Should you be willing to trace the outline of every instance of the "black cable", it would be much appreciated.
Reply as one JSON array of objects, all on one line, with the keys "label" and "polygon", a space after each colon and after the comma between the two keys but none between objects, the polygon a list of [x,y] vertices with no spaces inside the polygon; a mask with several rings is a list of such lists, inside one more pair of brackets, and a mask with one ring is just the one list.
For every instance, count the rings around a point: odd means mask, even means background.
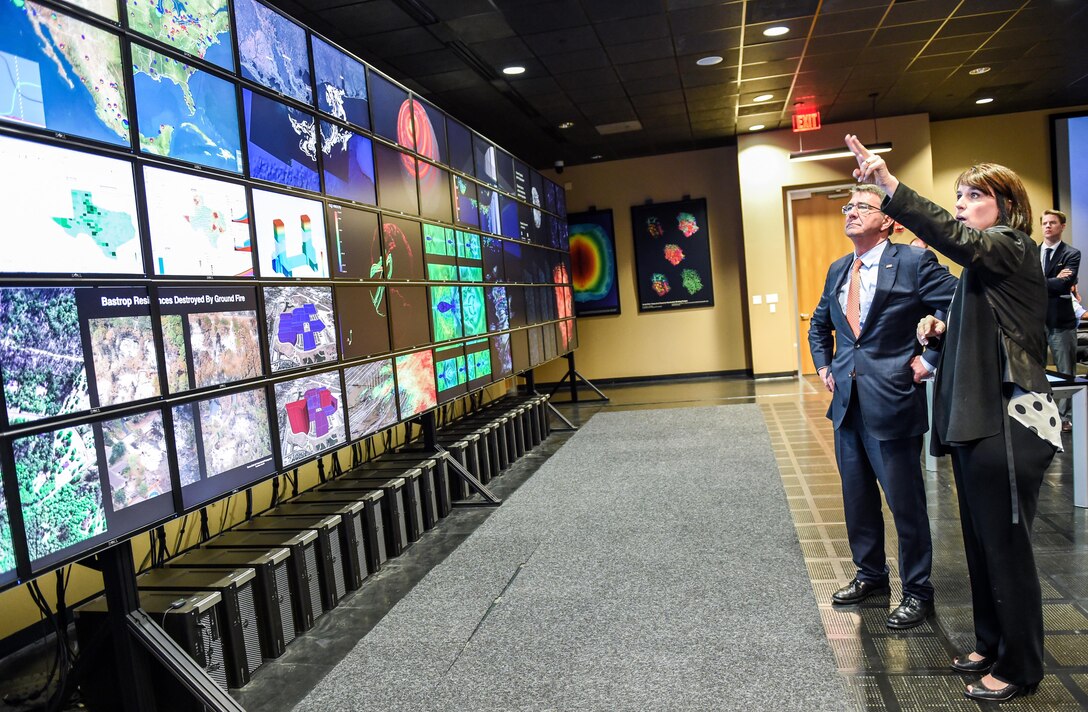
[{"label": "black cable", "polygon": [[246,521],[251,520],[253,513],[253,495],[252,488],[248,488],[245,492],[246,502],[246,506],[245,517]]},{"label": "black cable", "polygon": [[174,552],[180,551],[189,520],[191,514],[186,514],[181,523],[175,542]]},{"label": "black cable", "polygon": [[202,507],[200,511],[200,542],[207,542],[211,537],[209,527],[207,507]]},{"label": "black cable", "polygon": [[270,509],[276,506],[278,502],[280,486],[280,479],[278,476],[273,478],[272,483],[272,491],[270,499],[269,509]]},{"label": "black cable", "polygon": [[235,496],[232,493],[227,499],[225,503],[220,521],[220,525],[217,533],[221,533],[225,531],[229,513]]},{"label": "black cable", "polygon": [[[52,661],[52,666],[45,681],[40,688],[21,695],[5,695],[3,699],[8,705],[17,705],[29,701],[37,699],[49,689],[60,668],[60,651],[59,644],[55,644],[56,651]],[[55,635],[57,631],[56,622],[51,611],[46,603],[36,580],[26,583],[29,596],[39,610],[41,620],[48,621]]]},{"label": "black cable", "polygon": [[317,468],[319,479],[322,483],[326,482],[326,476],[324,463],[322,458],[319,457],[317,460]]},{"label": "black cable", "polygon": [[154,530],[158,539],[159,553],[159,563],[160,565],[164,564],[166,560],[170,558],[170,553],[167,544],[167,539],[165,527],[161,525]]}]

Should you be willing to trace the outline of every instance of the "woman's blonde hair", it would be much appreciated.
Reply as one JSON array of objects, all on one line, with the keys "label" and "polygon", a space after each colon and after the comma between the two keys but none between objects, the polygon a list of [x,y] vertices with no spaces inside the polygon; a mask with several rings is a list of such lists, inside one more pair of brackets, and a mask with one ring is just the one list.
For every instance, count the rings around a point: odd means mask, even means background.
[{"label": "woman's blonde hair", "polygon": [[993,163],[979,163],[965,170],[956,180],[955,189],[958,190],[960,185],[966,185],[979,189],[995,198],[999,211],[998,224],[1009,226],[1031,236],[1033,225],[1031,206],[1024,186],[1018,175],[1007,167]]}]

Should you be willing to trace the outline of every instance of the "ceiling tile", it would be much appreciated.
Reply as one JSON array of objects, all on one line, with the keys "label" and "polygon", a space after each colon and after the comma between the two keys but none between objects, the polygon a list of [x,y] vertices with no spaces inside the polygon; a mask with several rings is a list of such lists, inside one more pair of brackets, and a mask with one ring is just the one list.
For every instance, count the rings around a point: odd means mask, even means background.
[{"label": "ceiling tile", "polygon": [[873,45],[878,47],[886,45],[928,40],[933,37],[940,27],[940,22],[927,22],[883,27],[877,31],[873,40]]},{"label": "ceiling tile", "polygon": [[660,39],[621,45],[614,45],[607,48],[608,54],[616,64],[632,63],[675,56],[670,38],[662,38]]},{"label": "ceiling tile", "polygon": [[389,58],[426,51],[438,50],[444,45],[428,31],[417,26],[367,36],[363,39],[354,43],[379,56]]},{"label": "ceiling tile", "polygon": [[670,30],[666,15],[661,14],[616,20],[596,24],[595,29],[601,40],[605,45],[620,44],[670,37]]},{"label": "ceiling tile", "polygon": [[758,62],[771,62],[791,58],[797,58],[801,56],[805,43],[803,39],[784,41],[772,43],[767,43],[743,47],[743,62],[747,64]]},{"label": "ceiling tile", "polygon": [[956,8],[961,0],[912,0],[905,2],[899,0],[892,4],[884,24],[892,25],[921,22],[933,20],[945,20]]},{"label": "ceiling tile", "polygon": [[556,0],[523,7],[511,7],[503,9],[503,13],[511,27],[520,34],[537,33],[575,27],[585,26],[587,19],[578,0]]},{"label": "ceiling tile", "polygon": [[848,11],[830,13],[823,10],[815,21],[814,36],[831,35],[864,30],[871,34],[872,30],[881,20],[885,11],[885,6],[871,8],[853,9]]},{"label": "ceiling tile", "polygon": [[727,53],[737,53],[740,42],[741,32],[738,28],[718,30],[679,35],[674,36],[674,44],[678,54],[715,54],[723,57],[728,61]]},{"label": "ceiling tile", "polygon": [[446,25],[458,38],[467,43],[481,42],[512,37],[515,33],[500,13],[496,12],[491,12],[447,20]]},{"label": "ceiling tile", "polygon": [[610,67],[610,59],[603,49],[598,49],[583,50],[572,52],[549,55],[541,58],[541,62],[551,73],[556,75],[571,72]]},{"label": "ceiling tile", "polygon": [[669,13],[669,21],[673,35],[680,35],[700,33],[727,28],[740,27],[742,23],[742,5],[737,3],[726,5],[717,4],[713,6],[699,7]]},{"label": "ceiling tile", "polygon": [[317,16],[335,27],[351,28],[345,31],[350,36],[360,36],[417,26],[414,20],[391,0],[372,0],[368,2],[346,5],[318,12]]},{"label": "ceiling tile", "polygon": [[677,74],[677,61],[672,58],[666,58],[620,65],[616,66],[617,75],[625,82],[636,82],[648,78],[663,76],[673,76]]},{"label": "ceiling tile", "polygon": [[594,0],[586,5],[586,13],[591,21],[597,23],[607,22],[639,16],[654,15],[661,15],[663,10],[661,0]]},{"label": "ceiling tile", "polygon": [[813,15],[819,5],[819,0],[761,0],[757,2],[749,2],[746,20],[748,24],[768,23],[787,19]]},{"label": "ceiling tile", "polygon": [[678,89],[682,86],[680,76],[675,74],[672,75],[663,75],[655,77],[648,77],[629,81],[625,81],[624,86],[628,95],[633,96],[647,94],[653,94]]},{"label": "ceiling tile", "polygon": [[523,39],[534,52],[541,57],[556,53],[597,48],[601,46],[598,37],[591,27],[587,25],[581,27],[530,34],[524,34]]}]

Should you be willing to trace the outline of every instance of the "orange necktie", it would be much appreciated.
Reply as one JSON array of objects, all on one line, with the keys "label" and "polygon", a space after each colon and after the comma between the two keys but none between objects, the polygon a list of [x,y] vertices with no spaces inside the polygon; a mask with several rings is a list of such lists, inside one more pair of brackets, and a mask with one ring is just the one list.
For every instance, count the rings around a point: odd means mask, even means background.
[{"label": "orange necktie", "polygon": [[861,285],[860,270],[862,266],[862,259],[857,257],[853,263],[848,291],[846,307],[846,317],[856,339],[860,332],[860,289]]}]

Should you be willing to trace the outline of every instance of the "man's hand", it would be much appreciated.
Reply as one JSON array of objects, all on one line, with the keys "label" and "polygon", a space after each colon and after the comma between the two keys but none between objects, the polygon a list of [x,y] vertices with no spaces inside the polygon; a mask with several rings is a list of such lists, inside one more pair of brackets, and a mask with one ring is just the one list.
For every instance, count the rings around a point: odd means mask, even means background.
[{"label": "man's hand", "polygon": [[946,330],[946,324],[932,315],[929,315],[920,320],[917,326],[916,333],[917,339],[920,344],[924,346],[928,344],[929,339],[942,337]]},{"label": "man's hand", "polygon": [[830,370],[830,368],[826,366],[818,370],[818,374],[828,391],[834,394],[835,386],[835,380],[833,375]]},{"label": "man's hand", "polygon": [[1074,275],[1073,270],[1067,267],[1062,269],[1057,276],[1058,279],[1065,279]]},{"label": "man's hand", "polygon": [[920,355],[916,355],[911,359],[910,364],[913,374],[913,380],[917,385],[930,376],[932,372],[928,365]]}]

